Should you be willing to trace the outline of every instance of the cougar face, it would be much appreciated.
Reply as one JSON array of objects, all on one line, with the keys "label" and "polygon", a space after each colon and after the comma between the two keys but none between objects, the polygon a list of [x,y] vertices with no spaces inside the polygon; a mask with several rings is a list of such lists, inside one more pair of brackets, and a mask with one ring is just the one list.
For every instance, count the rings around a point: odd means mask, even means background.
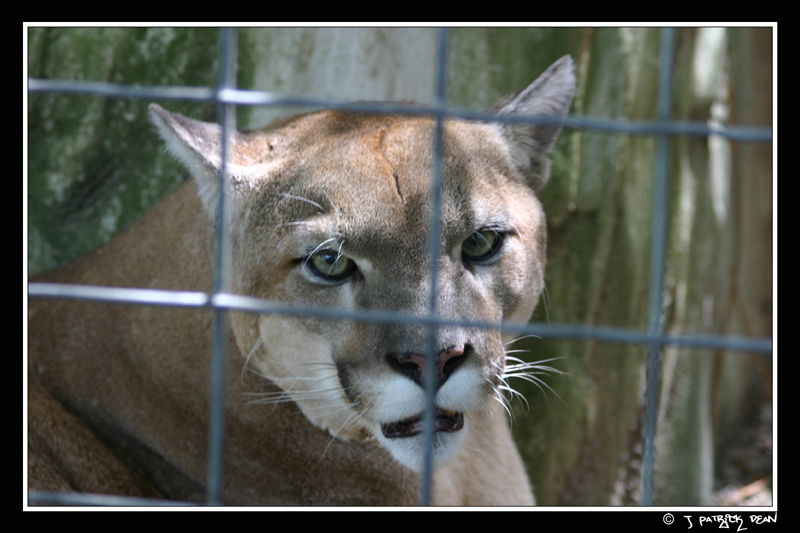
[{"label": "cougar face", "polygon": [[[389,311],[421,316],[432,310],[447,321],[498,325],[504,321],[526,322],[530,316],[543,286],[546,238],[544,214],[535,192],[547,179],[550,164],[545,155],[557,137],[559,126],[482,123],[450,119],[442,121],[441,183],[439,212],[435,214],[432,187],[436,120],[426,116],[357,114],[330,110],[303,115],[261,130],[233,132],[228,167],[231,179],[233,288],[237,293],[272,300],[351,311]],[[506,363],[500,329],[449,325],[435,328],[432,369],[425,362],[430,327],[409,321],[394,325],[308,317],[234,314],[233,327],[248,366],[279,385],[313,423],[344,439],[377,438],[403,465],[420,467],[421,416],[425,403],[422,385],[425,372],[435,373],[435,459],[441,464],[453,458],[470,426],[471,415],[498,398]],[[217,173],[220,163],[218,127],[171,114],[153,105],[153,119],[173,152],[194,172],[206,210],[216,216]],[[569,58],[561,59],[525,90],[505,98],[492,109],[497,112],[560,115],[567,111],[575,82]],[[432,261],[428,245],[434,216],[438,217],[437,256]]]},{"label": "cougar face", "polygon": [[[520,176],[495,126],[447,120],[444,125],[439,252],[434,266],[428,255],[432,207],[431,183],[435,122],[429,118],[394,116],[375,117],[326,112],[299,119],[298,129],[329,133],[272,165],[278,168],[250,180],[247,197],[234,191],[233,252],[236,292],[262,298],[346,310],[395,311],[423,317],[434,302],[436,313],[447,320],[499,325],[502,320],[524,321],[530,316],[542,286],[545,239],[544,216],[538,200]],[[279,384],[311,421],[339,437],[353,439],[376,438],[403,464],[418,469],[421,456],[421,415],[425,404],[423,382],[429,327],[411,322],[393,325],[304,317],[236,314],[233,323],[242,352],[248,354],[248,366]],[[434,458],[443,463],[454,457],[470,425],[470,414],[498,398],[505,358],[500,329],[442,325],[435,330],[434,374],[436,384]],[[431,295],[431,267],[436,268],[435,299]]]}]

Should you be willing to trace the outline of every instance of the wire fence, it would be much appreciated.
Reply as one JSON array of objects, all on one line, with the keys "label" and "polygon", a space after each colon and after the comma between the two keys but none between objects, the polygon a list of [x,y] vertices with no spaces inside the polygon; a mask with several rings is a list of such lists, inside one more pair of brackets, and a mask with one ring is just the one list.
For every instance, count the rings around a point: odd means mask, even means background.
[{"label": "wire fence", "polygon": [[[235,83],[236,32],[230,29],[222,29],[219,81],[215,89],[191,87],[137,87],[94,82],[30,79],[27,86],[30,92],[79,93],[111,98],[122,98],[207,101],[219,104],[223,151],[220,178],[220,221],[217,225],[214,286],[213,293],[38,283],[29,283],[28,297],[73,299],[148,305],[211,308],[214,314],[212,333],[212,363],[207,491],[206,505],[222,505],[224,418],[224,313],[230,310],[311,316],[342,320],[378,323],[411,323],[427,325],[429,331],[426,367],[433,368],[435,328],[451,325],[497,329],[545,338],[578,339],[645,345],[649,347],[646,375],[642,478],[642,505],[652,505],[654,451],[662,348],[669,345],[771,354],[773,340],[702,334],[667,335],[660,326],[667,243],[667,207],[669,138],[676,135],[720,136],[744,142],[772,142],[772,128],[710,126],[706,124],[671,121],[672,69],[674,54],[674,28],[661,29],[657,121],[637,122],[568,116],[563,118],[506,116],[477,112],[448,110],[446,103],[446,86],[448,29],[438,29],[436,104],[429,108],[387,103],[347,103],[283,95],[269,92],[237,89]],[[390,311],[345,311],[266,301],[227,292],[228,266],[225,251],[229,244],[225,216],[227,211],[224,178],[226,170],[225,136],[233,107],[239,105],[270,106],[306,106],[374,113],[403,113],[433,116],[437,122],[435,141],[435,170],[431,186],[434,213],[438,213],[441,200],[442,121],[446,116],[472,120],[560,124],[569,128],[578,128],[630,135],[656,135],[655,191],[650,263],[648,327],[646,331],[621,328],[563,324],[497,324],[448,320],[437,317],[435,301],[438,260],[431,260],[430,280],[432,287],[428,314],[419,316]],[[70,505],[181,505],[185,503],[99,495],[30,491],[29,503]],[[427,405],[423,417],[425,450],[420,503],[427,506],[431,501],[432,451],[434,387],[432,371],[425,382]],[[430,259],[438,258],[438,239],[429,237],[438,234],[439,216],[433,216],[428,241]]]}]

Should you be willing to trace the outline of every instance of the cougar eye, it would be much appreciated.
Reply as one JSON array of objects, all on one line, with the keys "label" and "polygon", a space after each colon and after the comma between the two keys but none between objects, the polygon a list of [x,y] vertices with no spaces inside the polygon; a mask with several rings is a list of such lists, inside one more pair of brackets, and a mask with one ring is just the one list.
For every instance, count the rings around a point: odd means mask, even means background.
[{"label": "cougar eye", "polygon": [[355,268],[355,263],[350,259],[333,250],[322,250],[312,255],[307,261],[307,264],[313,273],[319,277],[329,281],[337,281],[342,280],[351,275]]},{"label": "cougar eye", "polygon": [[500,248],[503,242],[503,236],[492,230],[475,231],[471,236],[464,241],[462,245],[462,253],[465,258],[471,261],[481,261],[486,260],[495,255]]}]

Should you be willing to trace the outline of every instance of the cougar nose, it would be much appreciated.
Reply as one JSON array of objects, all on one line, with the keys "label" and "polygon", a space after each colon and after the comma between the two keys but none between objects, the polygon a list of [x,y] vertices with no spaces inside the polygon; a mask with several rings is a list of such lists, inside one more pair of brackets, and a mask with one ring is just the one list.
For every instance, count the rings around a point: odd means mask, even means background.
[{"label": "cougar nose", "polygon": [[[405,352],[399,353],[391,352],[387,354],[387,359],[390,366],[422,387],[422,383],[425,366],[425,357],[421,354],[413,352]],[[464,346],[451,346],[439,352],[434,359],[436,366],[435,386],[437,391],[452,374],[464,361],[466,357]]]}]

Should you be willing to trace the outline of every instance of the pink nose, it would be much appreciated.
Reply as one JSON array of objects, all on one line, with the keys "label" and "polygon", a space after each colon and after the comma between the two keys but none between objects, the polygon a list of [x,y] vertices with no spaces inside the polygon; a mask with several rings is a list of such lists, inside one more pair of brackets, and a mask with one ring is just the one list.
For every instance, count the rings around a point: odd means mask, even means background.
[{"label": "pink nose", "polygon": [[[435,385],[437,389],[442,386],[452,373],[466,360],[465,348],[462,344],[461,346],[451,346],[439,352],[435,357],[436,370]],[[390,365],[402,374],[408,377],[421,386],[425,367],[425,357],[421,354],[414,352],[393,353],[386,354]]]}]

